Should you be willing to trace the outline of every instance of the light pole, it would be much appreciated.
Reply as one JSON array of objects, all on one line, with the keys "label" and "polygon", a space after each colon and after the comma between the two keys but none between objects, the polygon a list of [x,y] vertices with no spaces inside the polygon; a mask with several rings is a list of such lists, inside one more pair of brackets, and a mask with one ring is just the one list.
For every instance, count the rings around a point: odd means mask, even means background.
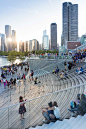
[{"label": "light pole", "polygon": [[77,43],[76,45],[76,53],[77,51]]}]

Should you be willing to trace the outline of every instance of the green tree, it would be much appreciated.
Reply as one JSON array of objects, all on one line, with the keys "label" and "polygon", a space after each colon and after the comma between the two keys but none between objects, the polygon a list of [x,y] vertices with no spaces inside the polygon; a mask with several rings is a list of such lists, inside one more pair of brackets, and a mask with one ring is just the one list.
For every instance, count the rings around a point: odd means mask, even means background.
[{"label": "green tree", "polygon": [[10,51],[8,55],[8,59],[7,57],[8,61],[12,62],[12,65],[16,59],[16,52],[12,51]]},{"label": "green tree", "polygon": [[59,52],[57,50],[53,50],[52,53],[54,53],[54,54]]}]

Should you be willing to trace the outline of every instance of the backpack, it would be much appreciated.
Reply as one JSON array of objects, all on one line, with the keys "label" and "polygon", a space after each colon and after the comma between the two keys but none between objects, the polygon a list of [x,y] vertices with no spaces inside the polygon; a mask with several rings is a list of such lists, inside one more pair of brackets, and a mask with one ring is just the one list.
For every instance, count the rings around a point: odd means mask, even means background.
[{"label": "backpack", "polygon": [[72,109],[76,108],[76,103],[72,101],[71,102],[71,107]]}]

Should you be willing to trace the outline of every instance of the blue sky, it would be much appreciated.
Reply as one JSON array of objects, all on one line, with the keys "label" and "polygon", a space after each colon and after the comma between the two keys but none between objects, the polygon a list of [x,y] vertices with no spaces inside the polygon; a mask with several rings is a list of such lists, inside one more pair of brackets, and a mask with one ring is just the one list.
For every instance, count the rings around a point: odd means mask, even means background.
[{"label": "blue sky", "polygon": [[[16,30],[17,34],[17,37],[18,41],[21,40],[25,41],[27,40],[36,39],[41,43],[42,43],[42,39],[43,31],[44,30],[46,29],[50,39],[50,24],[55,22],[56,24],[57,22],[57,41],[60,45],[61,44],[61,40],[62,26],[62,3],[66,1],[60,0],[3,0],[1,1],[0,2],[0,33],[5,33],[5,25],[10,25],[12,29],[12,30]],[[85,15],[86,9],[85,9],[86,4],[86,0],[80,1],[82,0],[69,0],[74,4],[78,4],[79,6],[79,36],[80,36],[85,33],[86,27],[86,20]]]}]

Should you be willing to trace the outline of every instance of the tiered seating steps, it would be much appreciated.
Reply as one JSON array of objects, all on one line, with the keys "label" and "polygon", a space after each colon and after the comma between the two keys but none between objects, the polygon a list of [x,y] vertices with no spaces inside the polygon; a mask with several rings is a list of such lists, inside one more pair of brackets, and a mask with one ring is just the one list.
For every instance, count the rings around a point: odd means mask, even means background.
[{"label": "tiered seating steps", "polygon": [[36,126],[35,128],[33,127],[28,128],[31,129],[86,129],[86,115],[82,116],[78,115],[75,119],[75,117],[71,117],[70,119],[65,119],[62,121],[58,121],[54,122],[56,123],[52,122],[49,124],[44,124],[41,126]]}]

